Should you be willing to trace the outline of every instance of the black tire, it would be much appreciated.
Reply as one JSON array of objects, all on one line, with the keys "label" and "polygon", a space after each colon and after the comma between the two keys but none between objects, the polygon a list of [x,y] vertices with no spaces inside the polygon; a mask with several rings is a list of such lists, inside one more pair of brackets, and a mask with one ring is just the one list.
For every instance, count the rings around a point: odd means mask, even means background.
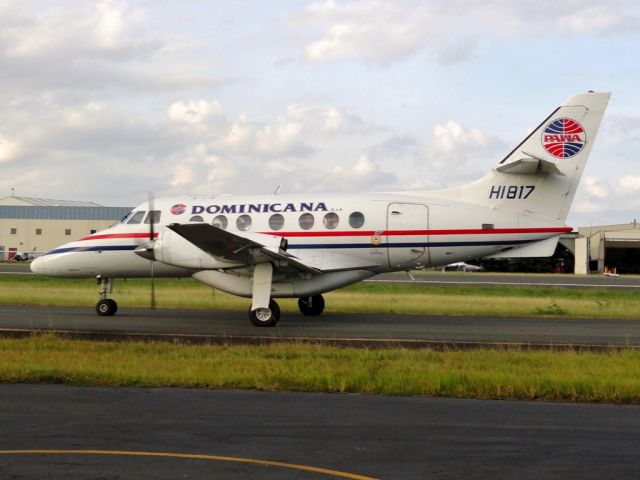
[{"label": "black tire", "polygon": [[112,316],[116,313],[117,309],[117,304],[114,300],[110,299],[104,299],[97,302],[96,307],[96,312],[101,316]]},{"label": "black tire", "polygon": [[276,325],[280,318],[280,309],[278,304],[274,300],[270,300],[268,308],[260,308],[253,310],[249,310],[249,318],[254,325],[260,327],[272,327]]},{"label": "black tire", "polygon": [[317,296],[305,297],[299,298],[298,305],[300,310],[303,315],[310,316],[316,316],[320,315],[323,311],[325,307],[325,303],[324,299],[322,295],[315,295]]}]

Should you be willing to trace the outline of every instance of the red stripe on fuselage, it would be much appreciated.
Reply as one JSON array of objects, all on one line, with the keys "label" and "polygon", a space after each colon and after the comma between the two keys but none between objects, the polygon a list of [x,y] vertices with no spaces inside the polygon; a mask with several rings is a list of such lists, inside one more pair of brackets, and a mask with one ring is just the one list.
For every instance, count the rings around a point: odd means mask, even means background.
[{"label": "red stripe on fuselage", "polygon": [[[481,235],[510,234],[567,233],[572,231],[571,227],[545,227],[541,228],[509,228],[487,229],[454,229],[432,230],[386,230],[376,234],[379,235],[392,236],[414,236],[437,235]],[[358,237],[375,235],[377,231],[369,230],[363,231],[357,230],[352,231],[320,231],[288,232],[258,232],[267,235],[296,238],[309,237]],[[80,241],[110,239],[129,239],[148,238],[149,233],[114,233],[110,234],[91,235],[80,239]],[[154,239],[158,234],[154,232]]]},{"label": "red stripe on fuselage", "polygon": [[[542,228],[521,228],[475,229],[418,230],[387,230],[377,233],[378,235],[395,236],[414,236],[437,235],[475,235],[482,234],[486,235],[503,234],[558,233],[567,233],[573,230],[571,227],[555,227],[549,228],[546,227]],[[259,232],[268,235],[287,237],[334,237],[357,236],[371,236],[376,234],[376,231],[326,231],[318,232],[314,231],[296,232]]]},{"label": "red stripe on fuselage", "polygon": [[[145,238],[149,238],[149,233],[112,233],[114,234],[109,234],[91,235],[80,239],[79,241],[91,240],[112,239],[122,239]],[[154,233],[153,237],[157,239],[158,233]]]}]

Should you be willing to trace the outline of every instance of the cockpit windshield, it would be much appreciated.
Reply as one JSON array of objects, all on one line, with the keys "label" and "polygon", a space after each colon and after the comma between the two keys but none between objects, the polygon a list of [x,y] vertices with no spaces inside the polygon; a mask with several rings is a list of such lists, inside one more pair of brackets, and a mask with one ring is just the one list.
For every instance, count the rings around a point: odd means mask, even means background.
[{"label": "cockpit windshield", "polygon": [[149,223],[158,224],[160,223],[161,214],[161,211],[157,210],[154,210],[149,212],[144,221],[145,224],[151,224]]},{"label": "cockpit windshield", "polygon": [[133,212],[134,211],[131,211],[127,213],[119,222],[121,224],[127,223],[128,219],[132,216]]},{"label": "cockpit windshield", "polygon": [[128,221],[126,222],[129,224],[140,224],[142,221],[146,212],[144,211],[137,211],[131,215]]}]

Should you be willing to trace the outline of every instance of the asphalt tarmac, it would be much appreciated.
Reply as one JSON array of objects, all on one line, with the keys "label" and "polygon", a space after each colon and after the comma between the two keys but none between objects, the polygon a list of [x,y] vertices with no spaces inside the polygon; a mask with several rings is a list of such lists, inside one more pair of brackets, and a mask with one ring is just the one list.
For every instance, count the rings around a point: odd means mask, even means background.
[{"label": "asphalt tarmac", "polygon": [[557,403],[265,392],[79,387],[47,385],[0,385],[0,478],[95,479],[174,479],[178,478],[271,479],[432,479],[465,478],[574,479],[637,478],[640,474],[640,407]]},{"label": "asphalt tarmac", "polygon": [[144,309],[121,308],[114,317],[99,317],[92,307],[60,307],[0,306],[0,334],[9,335],[16,332],[33,330],[74,332],[134,339],[139,336],[152,335],[156,339],[180,339],[196,341],[253,342],[276,340],[315,339],[355,344],[395,344],[418,347],[441,343],[459,346],[490,343],[496,344],[640,346],[640,320],[613,320],[558,318],[523,318],[431,316],[376,314],[353,314],[326,312],[318,317],[306,317],[298,313],[283,313],[279,324],[272,328],[257,328],[250,323],[244,311]]},{"label": "asphalt tarmac", "polygon": [[[48,385],[0,385],[0,478],[99,479],[225,478],[298,479],[350,478],[354,479],[537,478],[566,479],[637,478],[640,474],[640,406],[628,406],[397,397],[233,391],[75,387]],[[363,341],[462,342],[640,345],[640,320],[614,320],[415,316],[338,314],[329,310],[316,319],[285,311],[277,328],[259,329],[249,323],[245,312],[176,310],[121,309],[115,317],[98,317],[92,308],[0,306],[0,328],[6,331],[55,330],[116,334],[129,338],[146,333],[180,337],[186,335],[208,339],[317,338]]]}]

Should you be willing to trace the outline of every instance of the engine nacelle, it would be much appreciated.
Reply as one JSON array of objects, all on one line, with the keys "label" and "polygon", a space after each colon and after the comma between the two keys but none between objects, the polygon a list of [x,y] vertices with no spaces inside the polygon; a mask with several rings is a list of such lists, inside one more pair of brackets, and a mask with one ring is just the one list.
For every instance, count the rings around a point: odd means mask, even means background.
[{"label": "engine nacelle", "polygon": [[153,253],[156,260],[167,264],[186,268],[201,269],[212,269],[229,268],[240,264],[216,257],[215,257],[197,247],[180,235],[169,229],[165,228],[158,235],[153,246]]},{"label": "engine nacelle", "polygon": [[[289,279],[274,280],[271,287],[271,298],[293,298],[311,296],[334,290],[360,281],[373,276],[373,272],[365,270],[351,270],[353,271],[331,272],[324,273],[305,278],[293,277]],[[215,288],[225,292],[244,297],[252,297],[252,278],[239,272],[226,272],[211,270],[205,270],[193,274],[194,278]]]}]

